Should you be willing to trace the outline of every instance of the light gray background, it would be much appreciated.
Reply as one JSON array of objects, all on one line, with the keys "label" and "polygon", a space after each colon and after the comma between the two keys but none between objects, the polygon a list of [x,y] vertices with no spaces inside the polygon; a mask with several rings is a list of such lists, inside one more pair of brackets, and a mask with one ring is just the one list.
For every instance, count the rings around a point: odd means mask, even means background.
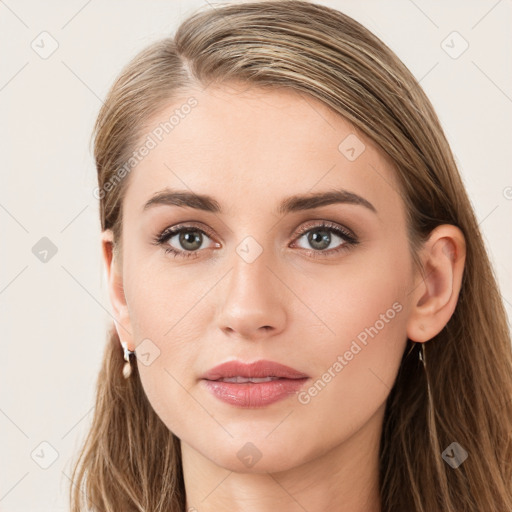
[{"label": "light gray background", "polygon": [[[110,320],[110,308],[100,256],[100,229],[97,200],[93,196],[95,172],[89,144],[92,126],[103,98],[120,69],[134,54],[153,40],[169,35],[190,12],[207,5],[206,1],[73,0],[48,2],[0,0],[1,67],[0,72],[1,165],[0,212],[1,237],[0,288],[1,333],[0,376],[0,512],[66,511],[71,455],[75,455],[91,421],[95,382]],[[437,111],[454,152],[478,218],[499,279],[509,318],[512,314],[512,246],[510,223],[512,208],[512,79],[511,0],[428,2],[424,0],[376,1],[330,1],[319,2],[341,10],[364,24],[390,46],[418,78]],[[48,237],[59,251],[44,264],[31,250],[42,237]],[[50,39],[40,40],[45,30],[59,43],[57,50],[44,60],[30,44],[49,50]],[[457,58],[452,58],[464,42],[451,32],[457,31],[470,46]],[[52,464],[52,448],[59,455]]]}]

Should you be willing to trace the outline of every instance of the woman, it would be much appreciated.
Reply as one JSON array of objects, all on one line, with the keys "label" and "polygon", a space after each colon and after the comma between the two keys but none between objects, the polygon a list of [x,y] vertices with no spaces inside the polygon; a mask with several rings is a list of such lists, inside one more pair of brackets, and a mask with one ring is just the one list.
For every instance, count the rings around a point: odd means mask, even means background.
[{"label": "woman", "polygon": [[110,334],[98,382],[96,411],[91,429],[75,468],[72,511],[297,510],[463,512],[512,510],[512,372],[511,343],[504,308],[475,217],[448,144],[433,107],[410,72],[384,43],[347,15],[312,2],[284,1],[233,4],[197,13],[182,23],[174,37],[155,43],[135,57],[114,84],[97,119],[95,145],[104,261],[116,323]]}]

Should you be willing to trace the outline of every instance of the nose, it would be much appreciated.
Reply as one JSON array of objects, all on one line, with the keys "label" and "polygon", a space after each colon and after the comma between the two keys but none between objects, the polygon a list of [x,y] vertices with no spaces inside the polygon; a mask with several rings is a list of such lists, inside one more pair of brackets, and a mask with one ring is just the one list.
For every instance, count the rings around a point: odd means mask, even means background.
[{"label": "nose", "polygon": [[285,327],[287,315],[285,304],[289,303],[292,294],[283,283],[284,276],[276,277],[279,272],[275,270],[276,264],[271,266],[265,250],[258,257],[250,263],[235,253],[229,273],[219,304],[217,319],[219,328],[229,337],[256,340],[276,335],[282,331]]}]

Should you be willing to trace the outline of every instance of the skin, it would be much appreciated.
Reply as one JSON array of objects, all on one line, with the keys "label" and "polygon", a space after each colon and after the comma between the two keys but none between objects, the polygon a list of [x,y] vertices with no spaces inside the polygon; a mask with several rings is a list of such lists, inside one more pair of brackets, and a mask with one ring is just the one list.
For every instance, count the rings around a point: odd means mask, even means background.
[{"label": "skin", "polygon": [[[287,90],[266,90],[234,83],[220,87],[189,90],[199,103],[130,173],[123,205],[122,263],[112,256],[112,232],[103,232],[103,255],[118,334],[132,351],[146,338],[159,355],[148,365],[137,362],[143,387],[156,413],[181,442],[188,511],[309,511],[378,512],[380,508],[378,485],[378,455],[385,403],[397,374],[407,338],[420,342],[428,341],[444,327],[455,309],[463,272],[465,249],[463,234],[455,226],[443,225],[434,230],[420,253],[426,278],[414,267],[407,237],[405,209],[391,161],[378,147],[316,99]],[[355,356],[307,403],[301,403],[295,395],[262,408],[241,409],[220,401],[200,386],[199,376],[212,367],[235,358],[249,363],[263,358],[286,364],[310,376],[307,390],[349,349],[360,333],[377,322],[396,302],[402,307]],[[334,204],[281,216],[273,212],[281,200],[291,195],[325,191],[339,187],[362,196],[375,207],[376,213],[358,204]],[[203,236],[196,258],[176,258],[151,242],[165,227],[192,222],[195,227],[212,232]],[[144,203],[167,186],[214,196],[224,212],[213,213],[164,204],[142,211]],[[303,225],[313,230],[322,219],[350,229],[360,242],[335,254],[344,241],[334,233],[318,259],[307,234],[296,234]],[[355,161],[349,161],[337,148],[348,134],[356,134],[366,148]],[[253,236],[263,252],[250,264],[235,251],[246,236]],[[189,98],[185,95],[162,109],[146,125],[141,139]],[[249,468],[236,454],[250,441],[262,456]],[[175,235],[166,245],[191,252]]]}]

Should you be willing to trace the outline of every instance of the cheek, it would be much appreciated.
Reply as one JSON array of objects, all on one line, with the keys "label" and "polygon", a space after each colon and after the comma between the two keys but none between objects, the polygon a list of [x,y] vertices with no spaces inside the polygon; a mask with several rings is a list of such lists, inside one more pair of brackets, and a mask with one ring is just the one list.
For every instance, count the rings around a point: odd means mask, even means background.
[{"label": "cheek", "polygon": [[[334,402],[348,411],[359,411],[361,415],[369,414],[385,400],[394,382],[407,340],[406,331],[408,311],[409,261],[406,255],[401,256],[391,250],[380,252],[378,262],[362,261],[360,267],[352,267],[348,273],[345,269],[320,286],[309,287],[308,306],[322,319],[321,336],[317,336],[309,351],[310,361],[315,361],[316,379],[314,386],[303,394],[301,401],[314,407],[327,407]],[[309,338],[313,340],[313,323],[318,333],[318,322],[310,321]],[[345,417],[352,417],[352,412]]]},{"label": "cheek", "polygon": [[360,429],[379,411],[383,414],[383,408],[395,381],[406,342],[406,306],[398,295],[385,287],[386,293],[375,293],[375,287],[365,289],[360,287],[352,290],[353,294],[344,296],[338,303],[338,307],[329,311],[324,321],[337,333],[326,337],[312,345],[307,357],[316,370],[309,386],[300,392],[297,397],[298,406],[297,421],[309,425],[313,418],[322,418],[322,421],[314,421],[317,441],[326,449],[333,443],[347,439]]},{"label": "cheek", "polygon": [[[399,252],[390,247],[383,246],[377,250],[372,250],[350,261],[350,265],[344,265],[336,269],[330,269],[329,273],[319,279],[304,281],[296,290],[298,296],[305,297],[308,306],[323,323],[319,349],[348,350],[353,340],[357,340],[363,345],[367,342],[366,347],[370,347],[369,339],[388,340],[387,347],[397,339],[401,342],[405,331],[408,294],[412,285],[410,267],[411,263],[406,251]],[[314,316],[309,314],[310,324],[317,323]]]},{"label": "cheek", "polygon": [[[204,326],[199,319],[206,318],[200,313],[202,305],[200,300],[208,288],[203,281],[195,279],[182,270],[173,272],[169,265],[162,265],[161,261],[156,264],[150,259],[136,263],[135,258],[133,262],[126,261],[125,293],[127,300],[133,337],[137,352],[137,364],[141,380],[146,394],[153,408],[171,430],[178,427],[176,417],[181,418],[180,423],[194,410],[194,403],[189,391],[196,377],[198,345],[204,336]],[[171,414],[179,408],[180,415]]]},{"label": "cheek", "polygon": [[190,314],[197,321],[197,307],[210,286],[205,280],[204,272],[201,276],[194,276],[190,270],[178,267],[173,269],[172,262],[167,260],[161,253],[157,252],[148,258],[127,262],[126,273],[128,277],[125,289],[131,321],[139,336],[144,336],[166,343],[172,339],[173,335],[183,330],[183,324],[190,325]]}]

